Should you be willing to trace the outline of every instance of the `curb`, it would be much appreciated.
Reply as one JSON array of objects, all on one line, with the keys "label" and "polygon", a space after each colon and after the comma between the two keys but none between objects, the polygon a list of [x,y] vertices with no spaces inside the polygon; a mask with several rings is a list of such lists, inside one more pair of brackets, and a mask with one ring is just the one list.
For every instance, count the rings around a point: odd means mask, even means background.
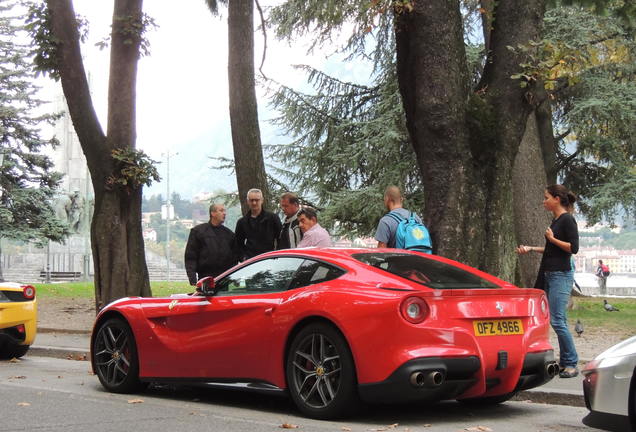
[{"label": "curb", "polygon": [[73,334],[84,334],[89,335],[93,332],[90,330],[68,329],[63,329],[43,327],[38,327],[37,330],[38,333],[50,333]]},{"label": "curb", "polygon": [[88,360],[90,354],[89,350],[74,348],[68,348],[49,346],[42,346],[35,345],[30,347],[28,354],[29,355],[48,357],[71,360]]},{"label": "curb", "polygon": [[540,403],[556,405],[561,405],[579,407],[585,407],[585,401],[582,392],[578,392],[559,390],[561,391],[548,392],[541,390],[526,390],[520,392],[510,400],[517,401],[528,401],[534,403]]}]

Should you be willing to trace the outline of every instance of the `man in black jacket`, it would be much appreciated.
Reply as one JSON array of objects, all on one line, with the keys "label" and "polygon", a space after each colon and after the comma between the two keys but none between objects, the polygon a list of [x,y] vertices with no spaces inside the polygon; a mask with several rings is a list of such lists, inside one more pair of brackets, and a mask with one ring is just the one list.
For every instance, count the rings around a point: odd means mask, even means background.
[{"label": "man in black jacket", "polygon": [[250,189],[247,194],[247,202],[251,210],[237,221],[235,232],[235,237],[241,261],[266,252],[276,249],[276,240],[278,239],[282,226],[281,222],[277,215],[263,209],[263,197],[262,192],[258,189]]},{"label": "man in black jacket", "polygon": [[210,220],[191,229],[185,251],[185,265],[188,278],[191,285],[195,285],[198,280],[207,276],[217,276],[237,263],[238,259],[234,243],[235,237],[231,230],[223,225],[226,215],[226,210],[224,204],[212,204],[209,209]]}]

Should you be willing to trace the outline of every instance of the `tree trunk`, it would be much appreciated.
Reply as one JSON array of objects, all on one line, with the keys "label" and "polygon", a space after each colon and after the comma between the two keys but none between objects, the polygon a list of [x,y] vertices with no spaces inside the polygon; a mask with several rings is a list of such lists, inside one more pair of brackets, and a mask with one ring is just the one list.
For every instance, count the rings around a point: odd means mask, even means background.
[{"label": "tree trunk", "polygon": [[235,167],[239,196],[243,213],[248,211],[246,200],[247,191],[252,188],[262,189],[266,204],[269,200],[269,196],[259,129],[254,71],[254,45],[253,0],[228,0],[228,32],[229,58],[228,62],[230,115]]},{"label": "tree trunk", "polygon": [[[483,196],[478,185],[473,182],[474,176],[469,153],[469,134],[465,124],[467,120],[465,103],[469,94],[462,30],[462,21],[458,1],[443,0],[439,1],[415,1],[413,11],[396,9],[397,74],[407,121],[407,126],[421,172],[425,191],[425,222],[431,234],[435,253],[464,261],[475,262],[481,245],[481,231],[474,223],[482,217],[478,210],[483,209]],[[431,52],[443,54],[430,56]]]},{"label": "tree trunk", "polygon": [[[542,208],[543,193],[547,185],[537,123],[537,115],[529,115],[524,135],[514,163],[513,187],[514,195],[514,215],[516,239],[518,244],[537,246],[543,246],[545,242],[544,233],[550,222],[550,215]],[[516,282],[519,286],[528,287],[533,287],[541,259],[541,254],[531,253],[519,257],[519,278]]]},{"label": "tree trunk", "polygon": [[528,115],[534,108],[529,92],[509,77],[519,71],[524,58],[522,54],[508,49],[539,38],[544,9],[542,0],[522,2],[497,2],[494,7],[488,59],[480,85],[473,96],[466,87],[468,83],[459,0],[418,0],[411,3],[412,9],[396,10],[396,34],[398,78],[410,135],[424,180],[425,196],[425,218],[430,227],[436,253],[464,261],[508,280],[513,280],[516,266],[512,184],[513,165],[524,131]]},{"label": "tree trunk", "polygon": [[56,51],[60,77],[72,120],[90,171],[95,197],[95,206],[91,229],[92,250],[95,266],[95,303],[98,310],[113,300],[121,297],[138,295],[151,296],[148,273],[145,261],[144,246],[141,229],[141,189],[124,188],[110,182],[109,177],[118,175],[112,154],[114,149],[134,149],[136,136],[135,127],[135,94],[137,63],[139,54],[140,36],[136,26],[141,20],[142,0],[116,0],[114,6],[109,87],[108,136],[104,134],[95,113],[81,56],[77,24],[71,0],[47,0],[51,19],[51,31],[58,42]]},{"label": "tree trunk", "polygon": [[[1,258],[0,260],[0,282],[5,282],[3,274],[3,268]],[[0,237],[0,259],[2,256],[2,240]]]}]

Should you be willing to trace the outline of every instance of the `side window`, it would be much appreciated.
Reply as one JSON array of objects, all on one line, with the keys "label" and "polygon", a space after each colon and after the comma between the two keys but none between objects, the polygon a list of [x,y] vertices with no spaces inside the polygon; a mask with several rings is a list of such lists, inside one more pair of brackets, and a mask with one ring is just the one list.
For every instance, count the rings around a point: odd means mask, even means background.
[{"label": "side window", "polygon": [[310,260],[305,260],[292,281],[288,289],[293,289],[328,281],[338,278],[346,272],[338,268],[322,262]]},{"label": "side window", "polygon": [[218,290],[217,295],[236,295],[275,292],[283,291],[287,289],[293,276],[303,261],[303,259],[295,258],[281,257],[261,260],[240,269],[228,275],[217,283]]}]

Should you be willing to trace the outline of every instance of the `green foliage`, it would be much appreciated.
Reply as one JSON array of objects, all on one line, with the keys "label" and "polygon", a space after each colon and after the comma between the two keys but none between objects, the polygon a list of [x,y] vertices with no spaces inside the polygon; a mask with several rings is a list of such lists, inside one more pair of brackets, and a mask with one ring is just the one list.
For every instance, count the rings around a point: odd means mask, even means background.
[{"label": "green foliage", "polygon": [[[156,29],[158,26],[152,17],[144,13],[139,16],[133,16],[115,17],[113,22],[117,25],[118,31],[125,37],[124,44],[133,44],[138,39],[140,44],[139,51],[142,57],[150,55],[150,43],[146,36],[147,32],[152,29]],[[99,49],[104,49],[110,45],[111,36],[107,36],[95,44]]]},{"label": "green foliage", "polygon": [[47,123],[52,124],[59,116],[51,114],[43,114],[40,106],[44,103],[36,97],[38,89],[34,84],[34,73],[29,62],[30,58],[28,47],[16,42],[26,35],[24,25],[17,17],[20,3],[13,1],[4,1],[0,6],[0,104],[0,153],[2,160],[0,164],[0,237],[9,238],[23,241],[35,241],[42,245],[48,239],[61,242],[68,233],[68,227],[55,217],[51,203],[62,176],[52,170],[54,164],[42,151],[47,147],[54,147],[58,142],[54,139],[45,139],[41,137],[40,127]]},{"label": "green foliage", "polygon": [[609,245],[613,247],[618,250],[636,250],[636,232],[632,231],[633,232],[626,232],[612,238],[604,244]]},{"label": "green foliage", "polygon": [[270,20],[274,25],[275,33],[278,38],[290,40],[298,36],[311,35],[313,41],[310,47],[311,52],[315,47],[327,45],[334,46],[333,35],[338,35],[345,31],[350,33],[348,39],[342,47],[337,47],[333,50],[351,53],[349,59],[356,57],[371,59],[376,70],[380,69],[381,65],[395,56],[393,26],[393,7],[410,8],[410,1],[378,0],[353,0],[345,2],[338,0],[288,0],[270,10]]},{"label": "green foliage", "polygon": [[[153,214],[150,218],[149,226],[154,229],[157,233],[157,243],[165,243],[166,239],[166,221],[162,219],[160,214]],[[172,221],[170,228],[170,232],[171,240],[177,240],[185,243],[188,237],[189,233],[189,229],[185,227],[182,223],[178,221]]]},{"label": "green foliage", "polygon": [[557,153],[559,173],[565,183],[579,195],[581,209],[591,224],[603,219],[613,222],[620,215],[628,218],[636,215],[636,119],[636,33],[616,13],[623,3],[619,2],[608,6],[607,15],[599,15],[580,7],[560,7],[547,12],[545,20],[544,56],[554,65],[550,71],[550,89],[555,117],[555,129],[562,134]]},{"label": "green foliage", "polygon": [[156,195],[152,194],[148,199],[146,196],[143,196],[142,201],[142,213],[151,212],[160,212],[162,204],[164,203],[164,199],[161,194]]},{"label": "green foliage", "polygon": [[57,81],[60,79],[57,53],[59,42],[52,34],[50,13],[45,2],[37,2],[29,4],[29,10],[26,21],[26,27],[34,43],[33,58],[34,66],[37,73],[47,74]]},{"label": "green foliage", "polygon": [[351,236],[371,234],[384,211],[382,197],[385,186],[394,184],[402,187],[413,209],[421,208],[421,181],[412,148],[408,140],[401,101],[393,68],[378,78],[375,86],[365,86],[341,81],[308,67],[298,67],[308,73],[308,81],[317,89],[315,94],[301,93],[282,85],[272,98],[272,106],[282,113],[275,123],[285,130],[286,135],[296,137],[291,143],[267,146],[272,158],[291,169],[273,169],[278,176],[289,181],[288,190],[295,190],[321,210],[321,222],[334,228],[334,233]]},{"label": "green foliage", "polygon": [[219,14],[219,5],[227,5],[227,4],[229,0],[204,0],[210,11],[215,16]]},{"label": "green foliage", "polygon": [[149,158],[143,151],[131,148],[121,148],[112,150],[111,155],[115,162],[114,172],[107,179],[106,188],[112,188],[116,185],[125,189],[133,190],[138,189],[144,185],[149,186],[153,181],[159,181],[160,177],[155,165],[158,162]]}]

